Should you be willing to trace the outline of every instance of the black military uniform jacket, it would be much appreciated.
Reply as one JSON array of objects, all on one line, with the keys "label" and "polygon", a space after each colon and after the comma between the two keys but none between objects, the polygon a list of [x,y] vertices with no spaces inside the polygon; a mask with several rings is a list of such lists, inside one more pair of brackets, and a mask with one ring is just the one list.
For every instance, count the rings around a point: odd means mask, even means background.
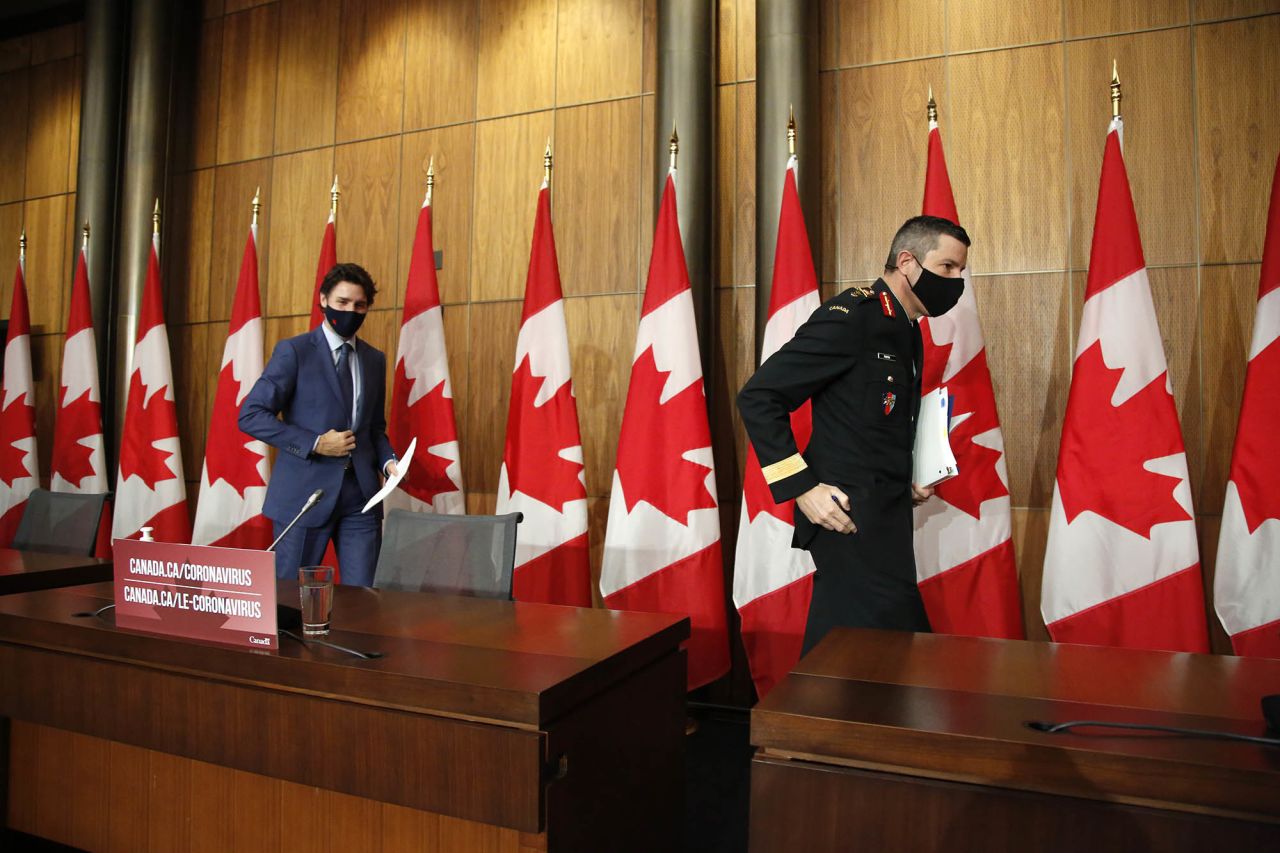
[{"label": "black military uniform jacket", "polygon": [[[885,510],[905,505],[909,514],[915,422],[920,404],[921,334],[883,280],[877,280],[871,289],[850,288],[820,306],[787,344],[764,362],[738,395],[738,407],[775,501],[794,499],[820,482],[836,486],[850,495],[854,523],[861,528]],[[813,430],[806,452],[799,454],[788,415],[808,400],[812,400]],[[796,513],[795,547],[805,547],[816,529],[801,512]]]}]

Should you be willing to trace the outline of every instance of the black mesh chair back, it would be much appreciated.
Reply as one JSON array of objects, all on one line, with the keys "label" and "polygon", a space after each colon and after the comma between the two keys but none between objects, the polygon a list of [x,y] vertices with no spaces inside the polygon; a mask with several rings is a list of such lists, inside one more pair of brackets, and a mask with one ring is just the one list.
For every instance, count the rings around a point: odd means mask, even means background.
[{"label": "black mesh chair back", "polygon": [[421,513],[398,509],[390,512],[387,517],[373,584],[375,588],[502,599],[511,599],[517,525],[522,519],[521,512],[494,516]]},{"label": "black mesh chair back", "polygon": [[107,493],[89,494],[75,494],[36,489],[30,495],[19,522],[11,547],[19,550],[74,555],[92,556],[95,550],[99,528]]}]

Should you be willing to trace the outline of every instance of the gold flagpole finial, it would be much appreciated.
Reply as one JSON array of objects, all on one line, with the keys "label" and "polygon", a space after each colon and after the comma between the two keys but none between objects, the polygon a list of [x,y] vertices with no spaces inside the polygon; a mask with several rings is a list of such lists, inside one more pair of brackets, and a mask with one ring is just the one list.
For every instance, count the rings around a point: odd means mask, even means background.
[{"label": "gold flagpole finial", "polygon": [[676,127],[673,123],[673,128],[669,140],[670,169],[676,169],[679,146],[679,139]]},{"label": "gold flagpole finial", "polygon": [[434,159],[434,155],[430,156],[426,180],[426,193],[425,204],[430,205],[432,201],[433,191],[435,182]]},{"label": "gold flagpole finial", "polygon": [[90,225],[87,219],[83,224],[82,229],[82,248],[87,249],[90,235]]},{"label": "gold flagpole finial", "polygon": [[794,110],[794,105],[790,105],[789,110],[789,117],[787,127],[787,138],[789,155],[794,156],[796,139],[797,134]]},{"label": "gold flagpole finial", "polygon": [[255,188],[255,193],[252,200],[252,224],[255,228],[258,223],[258,218],[261,206],[260,197],[260,186]]},{"label": "gold flagpole finial", "polygon": [[341,194],[339,186],[338,176],[335,174],[334,180],[330,191],[331,199],[331,215],[336,216],[339,198]]},{"label": "gold flagpole finial", "polygon": [[938,114],[936,101],[930,84],[928,88],[927,113],[928,121],[936,123]]},{"label": "gold flagpole finial", "polygon": [[19,259],[20,261],[24,260],[27,241],[25,226],[23,226],[20,232],[20,237],[19,244],[20,248]]},{"label": "gold flagpole finial", "polygon": [[153,233],[157,235],[160,233],[160,209],[159,200],[157,196],[153,210]]},{"label": "gold flagpole finial", "polygon": [[1118,67],[1115,59],[1113,59],[1113,68],[1110,86],[1113,118],[1120,117],[1121,91],[1121,85],[1118,73]]},{"label": "gold flagpole finial", "polygon": [[544,153],[543,161],[544,171],[544,181],[549,184],[550,182],[553,165],[553,159],[551,145],[551,138],[548,136]]}]

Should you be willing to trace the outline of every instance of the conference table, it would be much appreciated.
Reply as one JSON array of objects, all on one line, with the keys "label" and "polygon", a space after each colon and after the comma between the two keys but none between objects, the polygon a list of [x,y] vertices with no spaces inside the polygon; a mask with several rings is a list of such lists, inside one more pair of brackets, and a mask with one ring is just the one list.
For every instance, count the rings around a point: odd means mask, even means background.
[{"label": "conference table", "polygon": [[[10,829],[91,850],[347,850],[386,849],[523,851],[673,849],[682,830],[686,618],[337,586],[328,646],[282,637],[278,652],[199,643],[116,628],[111,617],[112,586],[101,583],[0,597],[0,752],[6,759],[2,804]],[[297,584],[281,582],[279,601],[297,602]]]},{"label": "conference table", "polygon": [[111,561],[87,556],[73,556],[17,550],[9,548],[0,548],[0,596],[41,589],[98,582],[111,579],[113,569]]},{"label": "conference table", "polygon": [[829,634],[751,713],[751,743],[757,747],[751,770],[750,846],[752,851],[1103,851],[1280,850],[1280,747],[1096,727],[1053,733],[1033,729],[1028,722],[1112,721],[1210,730],[1252,736],[1266,735],[1259,698],[1280,691],[1280,661],[842,628]]}]

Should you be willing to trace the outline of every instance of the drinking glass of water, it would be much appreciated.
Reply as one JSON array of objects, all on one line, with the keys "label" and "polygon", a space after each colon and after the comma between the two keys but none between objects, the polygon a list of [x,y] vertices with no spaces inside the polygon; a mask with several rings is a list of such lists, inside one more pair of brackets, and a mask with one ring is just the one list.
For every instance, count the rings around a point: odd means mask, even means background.
[{"label": "drinking glass of water", "polygon": [[326,566],[308,566],[299,568],[298,580],[301,600],[302,628],[304,636],[323,636],[329,634],[333,594],[334,567]]}]

